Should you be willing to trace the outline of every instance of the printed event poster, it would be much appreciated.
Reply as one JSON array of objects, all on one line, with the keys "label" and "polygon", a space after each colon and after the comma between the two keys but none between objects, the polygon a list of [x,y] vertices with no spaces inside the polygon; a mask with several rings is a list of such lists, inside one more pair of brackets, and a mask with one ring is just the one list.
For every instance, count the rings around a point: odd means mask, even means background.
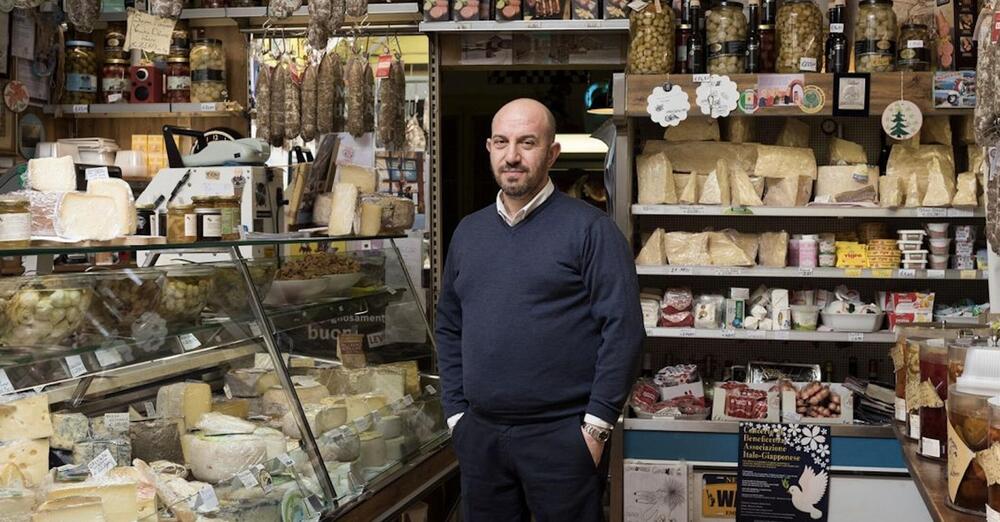
[{"label": "printed event poster", "polygon": [[829,426],[796,424],[740,423],[736,518],[737,522],[766,522],[787,521],[800,522],[828,520],[830,449],[831,439]]},{"label": "printed event poster", "polygon": [[714,474],[704,473],[702,477],[702,518],[722,518],[731,519],[736,516],[736,476],[732,474]]}]

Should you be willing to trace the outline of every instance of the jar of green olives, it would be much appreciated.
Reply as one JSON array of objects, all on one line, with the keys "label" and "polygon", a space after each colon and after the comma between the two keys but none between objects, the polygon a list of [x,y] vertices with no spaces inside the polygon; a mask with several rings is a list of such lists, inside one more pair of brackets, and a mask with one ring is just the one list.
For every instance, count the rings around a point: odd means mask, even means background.
[{"label": "jar of green olives", "polygon": [[191,74],[191,102],[221,102],[226,100],[226,82],[225,59],[221,40],[215,39],[199,39],[194,41],[191,49],[189,62]]},{"label": "jar of green olives", "polygon": [[71,40],[66,42],[67,49],[65,56],[65,86],[62,100],[63,104],[92,104],[97,102],[98,82],[98,64],[94,44],[88,41],[78,40]]},{"label": "jar of green olives", "polygon": [[855,23],[855,71],[860,72],[886,72],[895,70],[896,45],[898,34],[897,21],[893,9],[892,0],[860,0]]},{"label": "jar of green olives", "polygon": [[747,33],[747,20],[743,12],[743,7],[742,3],[725,0],[721,0],[713,6],[706,16],[706,39],[708,52],[707,65],[707,71],[712,74],[735,74],[744,72],[745,56],[745,48]]},{"label": "jar of green olives", "polygon": [[776,25],[778,55],[775,69],[777,73],[820,72],[820,60],[823,53],[823,17],[818,7],[810,0],[785,0],[778,11]]},{"label": "jar of green olives", "polygon": [[629,73],[638,74],[665,74],[673,71],[675,59],[675,14],[670,4],[659,0],[654,0],[640,10],[632,9],[629,16],[630,22],[630,42],[627,68]]},{"label": "jar of green olives", "polygon": [[931,36],[927,25],[913,23],[902,25],[897,45],[898,54],[897,61],[897,71],[929,71],[931,66],[931,58],[934,54]]}]

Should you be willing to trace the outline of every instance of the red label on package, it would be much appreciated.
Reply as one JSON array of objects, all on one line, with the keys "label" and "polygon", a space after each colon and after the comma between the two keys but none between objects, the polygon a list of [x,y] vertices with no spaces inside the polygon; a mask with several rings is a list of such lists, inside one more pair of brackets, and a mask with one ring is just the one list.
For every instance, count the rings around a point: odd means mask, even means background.
[{"label": "red label on package", "polygon": [[991,42],[994,44],[1000,42],[1000,12],[993,14],[992,26],[991,35]]},{"label": "red label on package", "polygon": [[375,73],[375,78],[387,78],[389,75],[392,59],[391,55],[384,54],[379,57]]}]

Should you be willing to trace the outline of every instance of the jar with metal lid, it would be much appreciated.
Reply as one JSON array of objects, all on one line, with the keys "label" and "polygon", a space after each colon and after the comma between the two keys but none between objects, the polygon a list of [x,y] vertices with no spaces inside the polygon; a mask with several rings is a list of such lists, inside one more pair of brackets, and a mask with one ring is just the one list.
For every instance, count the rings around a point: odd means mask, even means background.
[{"label": "jar with metal lid", "polygon": [[932,48],[933,44],[927,25],[910,23],[902,26],[897,46],[898,54],[896,68],[900,71],[929,71],[931,67],[931,60],[934,53]]},{"label": "jar with metal lid", "polygon": [[896,45],[898,34],[898,28],[892,0],[861,0],[859,4],[855,24],[854,40],[855,54],[855,71],[860,72],[886,72],[895,70]]},{"label": "jar with metal lid", "polygon": [[190,97],[191,83],[191,74],[188,57],[182,56],[172,56],[167,60],[166,79],[166,101],[173,103],[186,103],[191,101]]},{"label": "jar with metal lid", "polygon": [[778,10],[776,27],[778,52],[776,67],[777,73],[816,72],[820,71],[820,62],[823,52],[824,41],[823,36],[823,15],[812,0],[786,0]]},{"label": "jar with metal lid", "polygon": [[28,247],[30,243],[31,225],[30,203],[28,199],[14,196],[2,196],[0,200],[0,248]]},{"label": "jar with metal lid", "polygon": [[172,32],[170,46],[170,55],[187,55],[190,51],[190,40],[189,31],[184,27],[178,24]]},{"label": "jar with metal lid", "polygon": [[630,42],[627,67],[630,74],[662,74],[671,72],[674,67],[675,40],[674,35],[675,23],[674,11],[669,3],[655,0],[640,10],[632,9],[630,15]]},{"label": "jar with metal lid", "polygon": [[218,102],[225,101],[226,95],[226,84],[225,57],[221,40],[215,39],[200,39],[194,41],[190,53],[191,87],[191,102]]},{"label": "jar with metal lid", "polygon": [[217,241],[222,239],[222,213],[221,209],[215,208],[196,208],[195,213],[197,221],[197,241]]},{"label": "jar with metal lid", "polygon": [[102,103],[128,103],[130,95],[129,82],[128,61],[123,59],[110,58],[105,60],[101,76],[101,97]]},{"label": "jar with metal lid", "polygon": [[235,240],[239,240],[241,236],[240,233],[241,224],[239,199],[235,196],[220,196],[217,200],[217,207],[222,211],[222,239],[228,241]]},{"label": "jar with metal lid", "polygon": [[154,233],[155,225],[155,206],[151,203],[147,203],[143,204],[136,204],[136,214],[137,222],[136,235],[145,236],[150,236],[157,235]]},{"label": "jar with metal lid", "polygon": [[63,104],[92,104],[97,102],[98,80],[98,64],[93,42],[80,40],[66,41],[67,48],[65,56],[65,84],[63,98]]},{"label": "jar with metal lid", "polygon": [[168,207],[167,218],[167,242],[171,244],[191,243],[197,240],[197,224],[194,205],[190,204],[173,204]]},{"label": "jar with metal lid", "polygon": [[745,64],[745,51],[747,32],[747,20],[743,12],[743,3],[726,0],[721,0],[713,6],[706,16],[706,39],[708,52],[707,65],[707,72],[714,74],[735,74],[744,72]]},{"label": "jar with metal lid", "polygon": [[120,26],[113,24],[109,26],[104,35],[104,55],[105,59],[126,59],[127,57],[124,47],[125,34],[125,30]]}]

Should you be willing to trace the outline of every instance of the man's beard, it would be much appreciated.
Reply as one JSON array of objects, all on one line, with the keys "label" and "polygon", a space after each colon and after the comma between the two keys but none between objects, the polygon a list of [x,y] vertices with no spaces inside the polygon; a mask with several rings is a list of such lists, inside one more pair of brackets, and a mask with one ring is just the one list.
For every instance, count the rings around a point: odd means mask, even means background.
[{"label": "man's beard", "polygon": [[[507,196],[513,198],[520,198],[526,196],[531,193],[532,189],[530,174],[527,170],[506,169],[495,175],[495,179],[501,190]],[[519,181],[510,183],[506,182],[504,178],[508,172],[520,172],[522,175]]]}]

